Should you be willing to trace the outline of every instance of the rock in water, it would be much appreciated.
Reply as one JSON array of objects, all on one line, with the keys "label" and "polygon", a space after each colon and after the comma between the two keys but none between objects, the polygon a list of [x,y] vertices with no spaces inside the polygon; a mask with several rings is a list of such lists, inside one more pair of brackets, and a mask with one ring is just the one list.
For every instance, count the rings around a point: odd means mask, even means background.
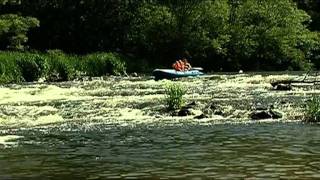
[{"label": "rock in water", "polygon": [[252,113],[250,117],[252,117],[250,118],[254,120],[269,119],[278,119],[282,118],[282,114],[281,113],[271,109],[268,111],[264,111],[266,110],[260,111],[256,111]]},{"label": "rock in water", "polygon": [[134,77],[138,77],[138,74],[135,72],[133,72],[131,76]]},{"label": "rock in water", "polygon": [[285,91],[288,90],[292,90],[292,88],[291,84],[278,84],[274,86],[274,90],[281,90]]},{"label": "rock in water", "polygon": [[178,116],[185,116],[192,115],[192,111],[189,109],[184,108],[182,109],[178,112]]},{"label": "rock in water", "polygon": [[272,118],[271,114],[267,111],[256,111],[254,112],[250,115],[251,119],[255,120],[268,119]]},{"label": "rock in water", "polygon": [[207,115],[203,114],[193,117],[196,119],[200,119],[209,118]]},{"label": "rock in water", "polygon": [[271,115],[273,119],[279,119],[283,117],[282,113],[276,111],[271,109],[269,112]]}]

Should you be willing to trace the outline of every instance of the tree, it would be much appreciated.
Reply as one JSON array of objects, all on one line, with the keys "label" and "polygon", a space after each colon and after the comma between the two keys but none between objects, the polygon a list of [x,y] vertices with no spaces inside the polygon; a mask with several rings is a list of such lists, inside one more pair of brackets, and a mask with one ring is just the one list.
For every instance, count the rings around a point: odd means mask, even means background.
[{"label": "tree", "polygon": [[[29,17],[25,17],[15,14],[3,14],[1,15],[0,16],[0,48],[2,48],[20,50],[24,49],[24,45],[23,44],[27,42],[28,39],[27,34],[30,28],[38,27],[39,25],[39,21],[35,18]],[[20,4],[21,2],[22,1],[8,0],[0,0],[0,4],[5,5],[8,3],[11,4]]]},{"label": "tree", "polygon": [[207,56],[207,50],[213,51],[212,49],[219,51],[221,44],[224,40],[226,38],[223,32],[227,29],[225,25],[229,11],[226,2],[202,0],[176,1],[167,0],[153,3],[146,3],[138,8],[137,13],[134,20],[131,24],[131,31],[128,38],[133,41],[134,46],[138,47],[140,53],[146,54],[154,60],[158,60],[158,63],[167,64],[171,63],[174,59],[182,56],[184,51],[188,51],[197,58],[202,58]]},{"label": "tree", "polygon": [[294,0],[297,4],[299,8],[305,10],[311,17],[310,29],[320,31],[320,11],[319,13],[320,5],[320,1],[318,0]]},{"label": "tree", "polygon": [[136,6],[141,3],[140,1],[126,0],[85,0],[77,1],[55,0],[36,0],[32,1],[22,1],[20,11],[25,14],[38,18],[41,23],[41,27],[36,30],[31,32],[30,43],[35,48],[43,50],[48,49],[61,49],[64,51],[74,53],[86,53],[94,51],[115,51],[118,49],[123,49],[127,32],[132,17],[132,11],[134,11]]},{"label": "tree", "polygon": [[[238,68],[242,68],[254,70],[260,69],[273,70],[283,70],[289,67],[296,69],[300,69],[307,65],[308,63],[305,49],[300,48],[299,45],[309,41],[313,41],[316,39],[311,37],[311,32],[306,28],[305,24],[311,19],[304,11],[298,9],[296,5],[289,0],[284,0],[280,1],[274,0],[265,0],[261,1],[251,0],[241,1],[241,3],[237,9],[234,23],[230,24],[230,30],[231,40],[229,43],[229,56],[233,58],[233,63],[237,64]],[[316,43],[308,43],[312,45]]]},{"label": "tree", "polygon": [[11,49],[19,50],[23,50],[24,48],[23,44],[26,43],[28,39],[27,34],[28,30],[35,27],[39,26],[39,22],[37,19],[30,17],[25,17],[19,16],[15,14],[7,14],[3,15],[0,15],[0,37],[2,44],[2,45],[6,45],[6,48]]}]

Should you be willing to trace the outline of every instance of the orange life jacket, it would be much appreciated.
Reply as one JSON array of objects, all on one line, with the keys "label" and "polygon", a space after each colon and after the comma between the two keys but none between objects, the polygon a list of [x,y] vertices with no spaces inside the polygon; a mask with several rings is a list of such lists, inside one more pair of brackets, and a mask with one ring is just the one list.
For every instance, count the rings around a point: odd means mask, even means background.
[{"label": "orange life jacket", "polygon": [[180,60],[176,61],[172,66],[176,71],[182,71],[186,68],[185,67],[184,63]]}]

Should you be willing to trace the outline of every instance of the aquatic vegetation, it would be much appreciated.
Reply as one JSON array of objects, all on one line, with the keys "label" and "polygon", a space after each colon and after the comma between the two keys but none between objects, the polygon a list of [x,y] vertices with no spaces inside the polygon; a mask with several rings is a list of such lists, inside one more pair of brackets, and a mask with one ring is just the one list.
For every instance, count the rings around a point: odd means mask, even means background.
[{"label": "aquatic vegetation", "polygon": [[313,96],[310,101],[308,101],[306,106],[304,120],[307,122],[320,122],[320,97],[318,96]]},{"label": "aquatic vegetation", "polygon": [[165,89],[165,99],[166,105],[168,110],[175,110],[181,108],[184,102],[183,95],[187,94],[185,89],[182,85],[175,83],[168,83],[170,84],[166,84]]}]

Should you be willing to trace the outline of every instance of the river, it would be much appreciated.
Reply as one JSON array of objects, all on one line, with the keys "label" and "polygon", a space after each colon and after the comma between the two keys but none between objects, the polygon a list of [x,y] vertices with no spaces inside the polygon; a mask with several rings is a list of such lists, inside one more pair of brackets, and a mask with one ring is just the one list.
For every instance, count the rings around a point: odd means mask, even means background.
[{"label": "river", "polygon": [[68,123],[53,127],[9,131],[21,137],[15,140],[16,144],[1,150],[0,155],[0,179],[125,179],[158,179],[162,178],[177,179],[231,179],[240,178],[251,179],[290,178],[297,179],[320,178],[320,135],[318,126],[295,123],[264,123],[242,124],[215,124],[187,123],[178,125],[148,124],[142,124],[135,126],[122,126],[111,124],[88,125]]},{"label": "river", "polygon": [[[320,93],[317,89],[296,88],[288,92],[278,92],[270,89],[269,79],[281,78],[285,76],[237,75],[235,76],[214,76],[196,79],[185,79],[178,82],[188,87],[188,92],[185,96],[186,100],[199,102],[202,108],[212,103],[222,107],[223,112],[221,116],[214,115],[203,119],[195,119],[191,117],[176,117],[165,113],[163,103],[163,83],[148,79],[111,79],[86,82],[73,82],[50,84],[7,85],[0,88],[0,179],[273,179],[313,179],[320,178],[320,141],[319,126],[315,124],[304,124],[299,121],[301,117],[301,105],[310,95]],[[272,104],[284,114],[283,119],[273,120],[252,121],[248,117],[249,107],[258,102],[264,104]]]}]

